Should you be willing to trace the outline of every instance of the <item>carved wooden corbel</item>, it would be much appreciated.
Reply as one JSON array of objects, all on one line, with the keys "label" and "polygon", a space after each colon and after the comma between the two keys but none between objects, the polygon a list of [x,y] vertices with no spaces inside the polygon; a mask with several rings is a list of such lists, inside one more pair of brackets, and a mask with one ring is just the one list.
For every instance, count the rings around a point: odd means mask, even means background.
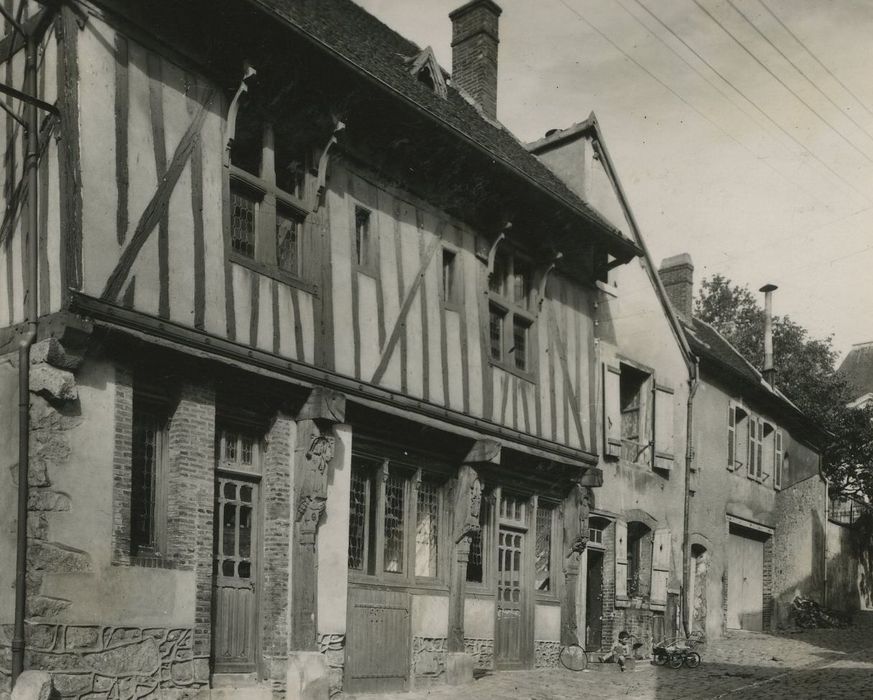
[{"label": "carved wooden corbel", "polygon": [[344,122],[336,119],[334,129],[320,156],[318,165],[317,176],[317,182],[312,210],[314,213],[318,210],[322,203],[326,187],[326,179],[330,153],[331,149],[338,141],[338,137],[346,128]]},{"label": "carved wooden corbel", "polygon": [[236,122],[239,110],[239,103],[243,94],[248,91],[248,86],[247,81],[258,74],[256,69],[246,61],[244,64],[243,76],[233,98],[229,107],[227,119],[227,138],[225,144],[225,148],[229,152],[235,136],[236,130]]},{"label": "carved wooden corbel", "polygon": [[494,267],[498,246],[506,237],[512,227],[512,222],[507,222],[502,231],[493,242],[489,250],[487,260],[487,277],[490,284],[490,282],[494,271]]},{"label": "carved wooden corbel", "polygon": [[537,297],[537,315],[542,311],[543,304],[545,297],[545,292],[549,276],[555,268],[557,263],[563,256],[563,252],[557,252],[553,260],[544,271],[539,282]]}]

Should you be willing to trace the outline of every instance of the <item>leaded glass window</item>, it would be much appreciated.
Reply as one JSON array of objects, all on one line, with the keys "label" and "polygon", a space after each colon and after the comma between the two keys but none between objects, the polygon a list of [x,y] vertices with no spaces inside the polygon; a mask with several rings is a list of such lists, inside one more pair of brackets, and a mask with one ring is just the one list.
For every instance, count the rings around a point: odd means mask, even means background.
[{"label": "leaded glass window", "polygon": [[403,573],[403,569],[405,529],[404,515],[405,511],[405,480],[397,475],[389,474],[385,482],[384,550],[384,571],[392,573]]},{"label": "leaded glass window", "polygon": [[232,181],[231,186],[231,247],[233,251],[249,258],[255,258],[256,223],[257,200],[247,189]]},{"label": "leaded glass window", "polygon": [[348,565],[350,569],[364,571],[366,551],[367,519],[367,506],[369,490],[369,483],[366,473],[360,467],[353,467],[351,474],[350,503],[349,538]]},{"label": "leaded glass window", "polygon": [[132,427],[131,504],[131,554],[154,554],[159,551],[158,532],[159,488],[160,471],[162,455],[162,421],[157,412],[150,407],[140,407],[135,399],[134,404]]},{"label": "leaded glass window", "polygon": [[415,575],[422,577],[437,577],[439,521],[439,500],[438,487],[433,483],[425,481],[419,484],[417,495],[416,539],[415,556]]},{"label": "leaded glass window", "polygon": [[553,590],[551,571],[552,547],[552,525],[554,509],[550,506],[540,503],[537,510],[536,523],[535,587],[536,590],[545,592]]}]

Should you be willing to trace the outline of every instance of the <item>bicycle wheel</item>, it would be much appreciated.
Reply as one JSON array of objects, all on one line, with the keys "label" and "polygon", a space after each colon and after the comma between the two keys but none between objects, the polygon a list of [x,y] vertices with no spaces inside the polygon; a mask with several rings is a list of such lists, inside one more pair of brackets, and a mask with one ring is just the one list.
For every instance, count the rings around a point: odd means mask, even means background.
[{"label": "bicycle wheel", "polygon": [[681,667],[683,662],[683,658],[682,654],[678,653],[674,653],[669,656],[668,661],[670,668],[677,669]]},{"label": "bicycle wheel", "polygon": [[570,671],[582,671],[586,669],[588,664],[588,658],[584,649],[577,643],[572,645],[564,646],[561,650],[559,658],[561,664]]},{"label": "bicycle wheel", "polygon": [[687,654],[684,660],[685,665],[689,668],[696,668],[700,665],[701,661],[700,655],[696,652],[691,651]]},{"label": "bicycle wheel", "polygon": [[661,666],[665,665],[669,659],[669,655],[667,651],[662,649],[656,650],[653,655],[653,660],[656,665]]}]

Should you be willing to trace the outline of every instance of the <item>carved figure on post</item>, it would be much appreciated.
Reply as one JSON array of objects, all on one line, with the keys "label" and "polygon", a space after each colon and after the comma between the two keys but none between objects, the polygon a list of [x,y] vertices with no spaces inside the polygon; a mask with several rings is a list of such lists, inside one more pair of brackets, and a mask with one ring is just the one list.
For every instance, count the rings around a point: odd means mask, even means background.
[{"label": "carved figure on post", "polygon": [[308,447],[303,457],[300,474],[300,482],[296,500],[296,520],[299,524],[299,531],[302,541],[312,544],[321,518],[326,508],[328,469],[334,453],[335,437],[322,433],[315,423],[312,423],[312,430],[309,436]]},{"label": "carved figure on post", "polygon": [[455,503],[453,532],[455,544],[459,544],[464,539],[480,531],[479,517],[480,517],[482,494],[482,486],[477,474],[471,466],[464,465],[459,470]]},{"label": "carved figure on post", "polygon": [[588,541],[588,525],[591,506],[591,490],[575,482],[564,503],[564,514],[563,521],[565,557],[569,559],[575,555],[581,555],[587,547]]}]

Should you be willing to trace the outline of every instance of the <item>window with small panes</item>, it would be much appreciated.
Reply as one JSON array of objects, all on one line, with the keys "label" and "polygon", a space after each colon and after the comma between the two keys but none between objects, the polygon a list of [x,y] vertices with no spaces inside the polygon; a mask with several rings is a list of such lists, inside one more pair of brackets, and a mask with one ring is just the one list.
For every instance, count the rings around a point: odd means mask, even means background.
[{"label": "window with small panes", "polygon": [[534,374],[533,353],[533,328],[536,317],[533,311],[533,270],[530,261],[517,252],[497,249],[489,282],[489,354],[491,363],[529,378]]}]

